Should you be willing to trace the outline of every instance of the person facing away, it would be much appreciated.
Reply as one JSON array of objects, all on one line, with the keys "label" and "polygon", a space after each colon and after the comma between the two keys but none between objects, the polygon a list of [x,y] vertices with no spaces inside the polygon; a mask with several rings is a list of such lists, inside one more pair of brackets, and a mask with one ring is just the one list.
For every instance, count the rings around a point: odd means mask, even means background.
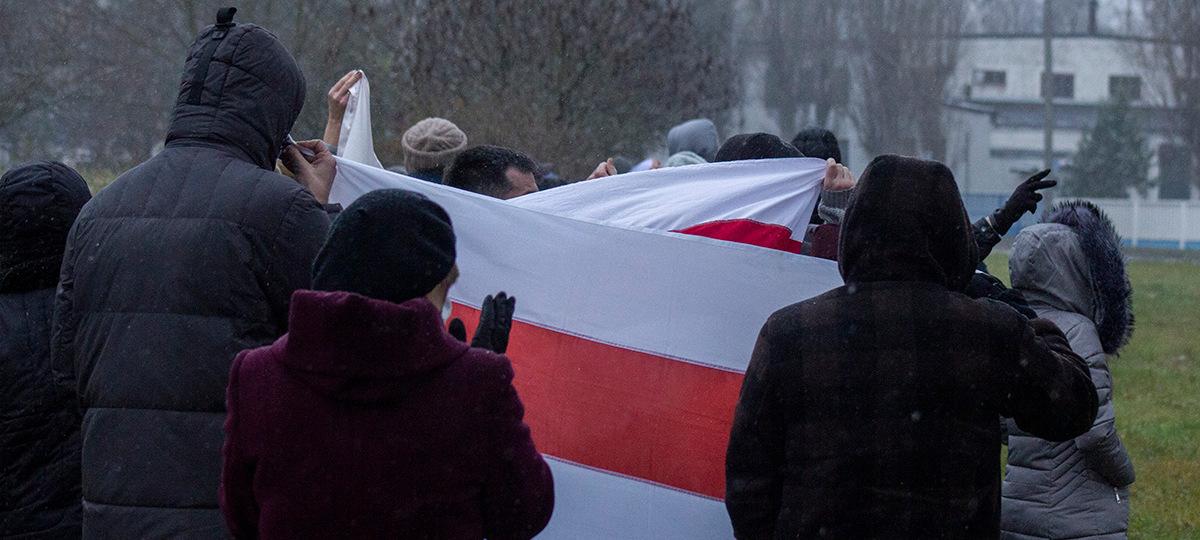
[{"label": "person facing away", "polygon": [[61,163],[41,161],[14,168],[0,177],[0,476],[5,480],[0,492],[0,538],[78,538],[80,534],[80,465],[79,416],[75,393],[69,378],[51,369],[50,340],[54,294],[68,232],[81,208],[92,197],[86,184],[76,171]]},{"label": "person facing away", "polygon": [[457,156],[447,169],[444,180],[446,185],[500,199],[509,199],[539,191],[536,176],[539,167],[533,160],[521,152],[499,146],[481,145],[466,150]]},{"label": "person facing away", "polygon": [[891,155],[879,156],[867,167],[843,222],[839,268],[847,285],[775,312],[763,326],[747,369],[732,428],[726,461],[726,504],[737,538],[995,538],[999,528],[998,415],[1012,416],[1025,431],[1051,440],[1066,440],[1088,430],[1096,413],[1096,394],[1084,364],[1070,349],[1062,333],[1048,320],[1029,320],[1000,302],[971,299],[961,293],[975,269],[975,245],[952,173],[941,163]]},{"label": "person facing away", "polygon": [[713,122],[706,118],[696,118],[677,125],[670,129],[667,134],[668,156],[674,156],[683,152],[690,152],[707,162],[713,161],[720,145],[720,141],[717,128]]},{"label": "person facing away", "polygon": [[1010,422],[1008,429],[1008,464],[1003,485],[1002,537],[1017,539],[1042,538],[1126,538],[1129,514],[1128,488],[1135,480],[1134,466],[1117,432],[1112,397],[1113,382],[1106,361],[1128,342],[1133,328],[1131,289],[1120,249],[1120,242],[1110,221],[1099,209],[1087,202],[1067,202],[1054,207],[1045,223],[1023,229],[1015,241],[1009,262],[1013,287],[1025,297],[1036,314],[1057,324],[1066,334],[1074,351],[1086,360],[1099,399],[1099,411],[1091,429],[1071,441],[1051,442],[1028,433]]},{"label": "person facing away", "polygon": [[329,218],[323,205],[334,170],[333,158],[318,142],[309,145],[317,154],[310,165],[293,146],[284,154],[289,167],[313,192],[274,171],[276,159],[304,101],[304,78],[294,59],[272,33],[256,25],[232,23],[233,9],[221,9],[217,24],[202,31],[190,49],[163,151],[120,176],[81,211],[67,242],[55,308],[52,351],[56,368],[74,375],[83,415],[82,452],[83,533],[88,538],[214,538],[226,535],[217,499],[225,390],[230,362],[238,351],[271,342],[285,331],[290,293],[309,286],[309,268],[328,231]]},{"label": "person facing away", "polygon": [[[296,291],[291,306],[289,332],[272,345],[243,352],[235,360],[230,374],[221,500],[230,529],[236,537],[287,538],[372,538],[501,539],[533,537],[547,525],[553,506],[553,482],[549,468],[534,446],[514,387],[512,365],[504,355],[465,344],[445,330],[441,313],[457,274],[454,230],[444,209],[421,195],[401,190],[378,190],[362,196],[339,216],[313,268],[313,290]],[[511,322],[512,303],[500,299],[505,337]]]}]

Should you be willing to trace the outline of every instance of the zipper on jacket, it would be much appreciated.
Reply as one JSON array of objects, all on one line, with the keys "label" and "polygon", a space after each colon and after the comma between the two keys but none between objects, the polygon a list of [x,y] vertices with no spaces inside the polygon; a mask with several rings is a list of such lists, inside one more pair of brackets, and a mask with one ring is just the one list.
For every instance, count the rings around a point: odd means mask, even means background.
[{"label": "zipper on jacket", "polygon": [[1114,487],[1114,493],[1116,497],[1116,502],[1121,502],[1121,499],[1118,488]]}]

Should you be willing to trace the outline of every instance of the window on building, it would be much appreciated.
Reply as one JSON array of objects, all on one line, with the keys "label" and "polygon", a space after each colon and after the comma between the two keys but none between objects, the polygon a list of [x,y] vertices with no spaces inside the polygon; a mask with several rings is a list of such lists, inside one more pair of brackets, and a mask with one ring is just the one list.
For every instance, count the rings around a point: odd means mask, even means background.
[{"label": "window on building", "polygon": [[1111,99],[1120,99],[1128,101],[1136,101],[1141,99],[1141,91],[1142,81],[1140,77],[1136,76],[1109,76],[1109,94]]},{"label": "window on building", "polygon": [[1168,144],[1164,144],[1159,147],[1158,153],[1159,171],[1159,199],[1185,200],[1190,198],[1194,169],[1192,165],[1192,157],[1188,148],[1184,146]]},{"label": "window on building", "polygon": [[977,85],[1003,88],[1006,86],[1006,72],[1002,70],[975,70],[975,81]]},{"label": "window on building", "polygon": [[[1054,73],[1049,83],[1052,97],[1058,99],[1074,99],[1074,78],[1073,74]],[[1041,95],[1045,98],[1046,85],[1046,74],[1043,72],[1043,86]]]}]

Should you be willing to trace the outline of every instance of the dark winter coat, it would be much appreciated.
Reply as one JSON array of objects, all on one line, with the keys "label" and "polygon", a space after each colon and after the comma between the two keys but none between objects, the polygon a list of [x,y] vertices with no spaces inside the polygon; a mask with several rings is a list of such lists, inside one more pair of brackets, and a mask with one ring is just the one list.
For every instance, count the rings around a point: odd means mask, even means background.
[{"label": "dark winter coat", "polygon": [[[1084,227],[1074,227],[1058,223],[1039,224],[1024,229],[1015,241],[1010,263],[1013,287],[1026,297],[1039,316],[1055,322],[1068,336],[1073,350],[1087,361],[1099,400],[1099,413],[1090,431],[1070,441],[1054,442],[1039,439],[1010,424],[1008,466],[1003,486],[1003,537],[1017,539],[1048,538],[1124,538],[1129,518],[1128,486],[1135,480],[1134,467],[1115,428],[1111,377],[1107,363],[1108,354],[1114,353],[1127,341],[1132,325],[1128,283],[1115,234],[1103,219],[1083,205],[1082,210],[1091,215]],[[1075,210],[1071,206],[1057,208],[1051,215],[1052,222]]]},{"label": "dark winter coat", "polygon": [[272,345],[239,354],[234,363],[229,381],[222,505],[231,530],[240,538],[381,538],[490,539],[529,538],[546,527],[553,505],[553,485],[549,468],[535,448],[523,419],[523,407],[512,384],[513,372],[508,358],[458,342],[444,330],[438,310],[424,297],[397,304],[345,292],[298,291],[292,299],[290,332]]},{"label": "dark winter coat", "polygon": [[966,215],[950,172],[939,163],[883,155],[868,167],[842,227],[840,266],[846,285],[823,295],[779,310],[764,324],[744,379],[727,454],[726,503],[738,538],[995,538],[999,528],[998,414],[1012,415],[1024,429],[1064,441],[1088,429],[1096,411],[1095,393],[1082,360],[1071,352],[1062,334],[1046,321],[1031,322],[1001,303],[971,299],[961,293],[974,269],[975,252]]},{"label": "dark winter coat", "polygon": [[50,339],[54,289],[68,231],[80,209],[90,197],[87,186],[77,173],[61,163],[37,162],[10,171],[0,179],[0,480],[0,538],[78,538],[80,534],[80,475],[79,416],[74,389],[68,378],[51,370]]},{"label": "dark winter coat", "polygon": [[[272,171],[275,159],[304,101],[304,79],[294,59],[269,31],[247,23],[227,29],[208,27],[190,49],[164,151],[119,177],[84,208],[69,238],[55,314],[54,361],[76,375],[83,409],[83,524],[86,537],[139,538],[212,538],[226,535],[217,499],[228,369],[237,351],[274,342],[286,329],[288,302],[293,291],[309,285],[311,264],[330,225],[323,207],[295,182]],[[211,62],[201,62],[210,44],[215,44]]]}]

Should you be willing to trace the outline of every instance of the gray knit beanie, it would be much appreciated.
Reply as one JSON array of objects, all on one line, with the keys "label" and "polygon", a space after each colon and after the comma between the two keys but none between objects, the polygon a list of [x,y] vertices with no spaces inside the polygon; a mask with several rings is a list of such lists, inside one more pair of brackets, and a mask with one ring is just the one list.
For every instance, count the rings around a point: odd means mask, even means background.
[{"label": "gray knit beanie", "polygon": [[456,155],[467,147],[467,137],[463,131],[450,121],[436,117],[423,119],[409,128],[404,134],[401,141],[404,153],[404,165],[407,171],[412,172],[423,170],[442,168],[449,165]]}]

